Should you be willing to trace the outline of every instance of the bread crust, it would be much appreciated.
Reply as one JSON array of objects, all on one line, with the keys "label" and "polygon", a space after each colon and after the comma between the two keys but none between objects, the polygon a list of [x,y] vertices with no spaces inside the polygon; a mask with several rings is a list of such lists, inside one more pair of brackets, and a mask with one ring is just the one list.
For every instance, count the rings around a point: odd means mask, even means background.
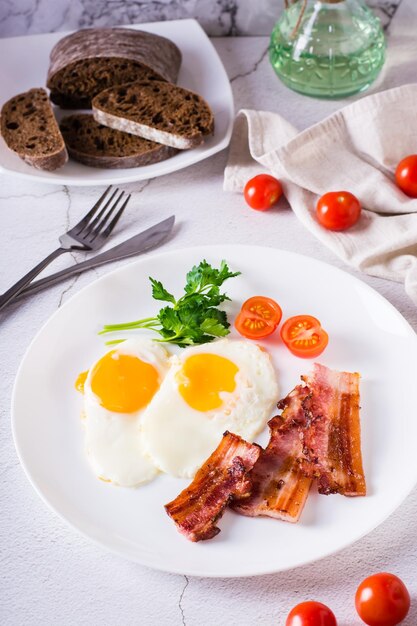
[{"label": "bread crust", "polygon": [[60,151],[54,154],[47,157],[30,157],[19,153],[19,157],[28,164],[39,170],[48,171],[52,172],[60,168],[68,162],[68,151],[64,146]]},{"label": "bread crust", "polygon": [[[51,92],[51,99],[64,108],[88,108],[91,104],[91,99],[104,88],[119,84],[118,76],[123,74],[119,71],[109,71],[110,66],[120,65],[121,60],[135,63],[135,73],[134,80],[153,79],[176,83],[182,58],[181,53],[177,46],[167,38],[143,31],[126,28],[91,28],[78,31],[63,38],[55,45],[50,54],[50,64],[46,83]],[[105,71],[101,73],[100,79],[96,78],[97,73],[87,76],[88,72],[86,64],[92,61],[98,67],[105,66]],[[83,65],[85,81],[83,85]],[[83,88],[87,92],[82,94]]]}]

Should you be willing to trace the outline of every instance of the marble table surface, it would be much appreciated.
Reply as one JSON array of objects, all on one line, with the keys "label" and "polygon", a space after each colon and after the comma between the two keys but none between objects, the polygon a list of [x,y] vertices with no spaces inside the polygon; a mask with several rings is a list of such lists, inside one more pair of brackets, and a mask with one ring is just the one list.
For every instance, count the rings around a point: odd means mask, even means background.
[{"label": "marble table surface", "polygon": [[[284,0],[218,0],[211,2],[204,0],[128,0],[121,2],[110,0],[20,0],[1,0],[0,5],[0,37],[71,30],[93,26],[99,27],[154,21],[193,18],[197,19],[209,35],[215,36],[238,35],[268,35],[284,5]],[[385,28],[395,16],[400,4],[411,0],[367,0],[368,5],[376,12]]]},{"label": "marble table surface", "polygon": [[[311,565],[281,574],[232,580],[194,578],[153,571],[109,553],[80,536],[46,508],[31,487],[20,466],[13,445],[10,422],[10,398],[16,370],[31,339],[52,313],[85,285],[110,270],[107,266],[56,286],[7,310],[0,318],[0,581],[0,623],[4,626],[74,625],[81,626],[160,626],[283,625],[290,606],[304,599],[315,598],[331,605],[341,626],[358,624],[352,599],[357,583],[371,572],[385,570],[399,574],[408,584],[414,603],[405,625],[417,625],[417,488],[391,517],[369,535],[342,552]],[[222,192],[222,176],[227,157],[227,151],[175,174],[125,186],[134,196],[113,244],[175,211],[179,223],[175,235],[162,249],[174,251],[195,244],[234,243],[257,244],[299,251],[354,273],[306,231],[289,209],[262,214],[246,208],[240,196]],[[78,220],[100,191],[96,188],[68,188],[29,183],[6,176],[0,176],[0,290],[4,289],[52,249],[59,233]],[[221,38],[212,40],[225,65],[233,87],[236,107],[262,108],[278,111],[300,128],[310,125],[346,103],[307,99],[287,91],[274,76],[267,60],[267,37]],[[402,4],[390,28],[388,59],[383,75],[372,90],[384,89],[417,80],[416,6],[410,2]],[[402,285],[360,275],[362,279],[390,300],[417,330],[417,310],[405,294]],[[55,269],[79,258],[61,259],[56,262]]]}]

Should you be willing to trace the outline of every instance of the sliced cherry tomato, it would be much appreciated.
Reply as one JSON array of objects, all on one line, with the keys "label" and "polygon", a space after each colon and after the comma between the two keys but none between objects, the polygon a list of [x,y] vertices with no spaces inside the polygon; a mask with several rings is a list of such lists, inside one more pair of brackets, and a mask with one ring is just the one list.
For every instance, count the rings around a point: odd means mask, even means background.
[{"label": "sliced cherry tomato", "polygon": [[254,177],[247,182],[244,189],[244,197],[248,205],[253,209],[262,211],[267,210],[278,201],[282,194],[282,187],[279,180],[268,174],[261,174]]},{"label": "sliced cherry tomato", "polygon": [[409,155],[400,161],[396,169],[395,176],[398,187],[408,196],[416,198],[417,196],[417,155]]},{"label": "sliced cherry tomato", "polygon": [[290,351],[296,356],[303,358],[314,358],[320,355],[324,350],[328,343],[328,335],[325,330],[321,327],[320,321],[313,317],[308,315],[299,315],[287,319],[281,328],[281,338]]},{"label": "sliced cherry tomato", "polygon": [[361,582],[357,590],[355,598],[356,609],[360,618],[369,626],[395,626],[404,620],[410,608],[410,596],[408,591],[401,579],[394,575],[389,573],[379,573],[370,576]]},{"label": "sliced cherry tomato", "polygon": [[357,198],[349,192],[345,191],[339,191],[337,192],[330,192],[323,195],[318,201],[316,209],[317,218],[320,224],[326,229],[334,231],[342,231],[351,227],[359,220],[361,212],[361,206]]},{"label": "sliced cherry tomato", "polygon": [[250,339],[259,339],[270,335],[275,331],[282,318],[282,311],[279,305],[273,299],[262,296],[254,296],[244,302],[239,313],[236,318],[235,322],[235,326],[239,333]]},{"label": "sliced cherry tomato", "polygon": [[334,613],[325,605],[319,602],[313,601],[309,601],[296,605],[290,612],[286,621],[286,626],[337,626],[337,622]]}]

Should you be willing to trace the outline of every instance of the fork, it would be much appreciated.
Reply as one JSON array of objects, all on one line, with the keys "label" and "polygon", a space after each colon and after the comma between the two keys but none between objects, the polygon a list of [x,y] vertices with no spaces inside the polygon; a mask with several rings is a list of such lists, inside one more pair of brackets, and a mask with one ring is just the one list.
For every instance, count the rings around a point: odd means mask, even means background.
[{"label": "fork", "polygon": [[71,229],[59,237],[60,246],[0,296],[0,310],[13,299],[46,267],[56,258],[62,254],[74,250],[95,251],[101,248],[113,230],[130,200],[130,193],[126,198],[120,208],[115,212],[125,193],[124,190],[115,198],[119,191],[118,187],[111,194],[106,203],[102,206],[111,189],[111,184],[88,213]]}]

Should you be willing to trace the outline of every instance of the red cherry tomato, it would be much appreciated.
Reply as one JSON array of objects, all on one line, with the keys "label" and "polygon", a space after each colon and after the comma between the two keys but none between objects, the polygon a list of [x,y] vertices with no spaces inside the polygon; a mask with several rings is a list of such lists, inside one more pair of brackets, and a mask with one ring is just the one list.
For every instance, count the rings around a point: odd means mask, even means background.
[{"label": "red cherry tomato", "polygon": [[320,224],[326,229],[334,231],[342,231],[351,227],[359,220],[361,212],[361,206],[357,198],[349,192],[345,191],[339,191],[337,192],[330,192],[323,195],[318,201],[316,209],[317,218]]},{"label": "red cherry tomato", "polygon": [[297,605],[290,612],[286,621],[286,626],[337,626],[337,622],[334,613],[325,605],[319,602],[312,601],[308,601]]},{"label": "red cherry tomato", "polygon": [[409,155],[400,161],[397,167],[395,174],[396,182],[399,188],[408,196],[416,198],[417,196],[417,155]]},{"label": "red cherry tomato", "polygon": [[235,326],[239,333],[250,339],[259,339],[268,336],[274,332],[281,320],[282,316],[282,311],[279,305],[273,299],[262,296],[254,296],[244,302],[238,315],[235,321]]},{"label": "red cherry tomato", "polygon": [[278,201],[282,194],[282,187],[279,180],[268,174],[261,174],[254,177],[247,182],[244,189],[244,197],[248,205],[253,209],[262,211],[267,210]]},{"label": "red cherry tomato", "polygon": [[395,626],[404,620],[410,608],[410,596],[406,587],[400,578],[392,574],[386,573],[379,573],[369,577],[362,581],[357,590],[355,600],[356,609],[360,618],[369,626]]},{"label": "red cherry tomato", "polygon": [[283,341],[290,351],[296,356],[303,358],[314,358],[320,355],[324,350],[328,343],[328,335],[325,330],[321,327],[320,321],[313,317],[308,315],[299,315],[287,319],[281,328],[280,334]]}]

